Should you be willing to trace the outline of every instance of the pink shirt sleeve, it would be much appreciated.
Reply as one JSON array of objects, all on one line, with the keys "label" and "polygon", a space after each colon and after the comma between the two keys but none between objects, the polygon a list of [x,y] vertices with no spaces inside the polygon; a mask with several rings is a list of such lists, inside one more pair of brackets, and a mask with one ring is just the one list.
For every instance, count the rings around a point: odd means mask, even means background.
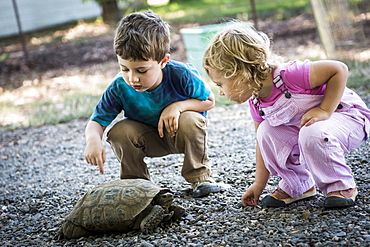
[{"label": "pink shirt sleeve", "polygon": [[303,61],[296,60],[291,62],[290,62],[282,69],[280,73],[284,82],[285,82],[287,87],[291,93],[304,94],[318,95],[322,95],[325,93],[326,85],[315,88],[312,88],[310,80],[310,73],[311,61],[307,60]]}]

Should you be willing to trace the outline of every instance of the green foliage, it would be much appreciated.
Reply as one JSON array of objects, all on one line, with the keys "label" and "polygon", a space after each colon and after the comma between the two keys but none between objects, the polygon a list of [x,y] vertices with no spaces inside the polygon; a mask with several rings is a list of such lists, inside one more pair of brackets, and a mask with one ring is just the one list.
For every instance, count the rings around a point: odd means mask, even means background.
[{"label": "green foliage", "polygon": [[10,57],[10,53],[4,52],[2,55],[1,53],[0,60],[1,61],[8,59]]},{"label": "green foliage", "polygon": [[[167,6],[153,7],[151,8],[152,10],[163,17],[166,21],[174,23],[189,23],[193,22],[204,23],[217,19],[235,17],[244,13],[250,14],[251,8],[249,1],[239,0],[232,0],[228,1],[222,0],[192,0],[188,1],[171,1]],[[259,18],[284,19],[304,13],[311,12],[310,0],[298,0],[294,1],[286,0],[277,0],[273,1],[269,0],[257,0],[256,3],[256,8]]]}]

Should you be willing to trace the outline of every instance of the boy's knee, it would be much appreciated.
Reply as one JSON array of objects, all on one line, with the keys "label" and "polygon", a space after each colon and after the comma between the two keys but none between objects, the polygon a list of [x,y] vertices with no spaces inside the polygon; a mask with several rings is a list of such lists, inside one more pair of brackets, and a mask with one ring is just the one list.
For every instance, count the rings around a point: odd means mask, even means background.
[{"label": "boy's knee", "polygon": [[207,127],[207,125],[206,118],[200,114],[196,112],[188,111],[181,113],[179,120],[179,130],[184,131],[193,131],[196,129],[206,129]]},{"label": "boy's knee", "polygon": [[128,123],[131,121],[127,120],[123,120],[119,122],[118,122],[108,131],[107,136],[107,140],[110,142],[115,142],[119,140],[121,141],[125,139],[130,139],[130,135],[132,135],[136,132],[134,126],[135,125]]}]

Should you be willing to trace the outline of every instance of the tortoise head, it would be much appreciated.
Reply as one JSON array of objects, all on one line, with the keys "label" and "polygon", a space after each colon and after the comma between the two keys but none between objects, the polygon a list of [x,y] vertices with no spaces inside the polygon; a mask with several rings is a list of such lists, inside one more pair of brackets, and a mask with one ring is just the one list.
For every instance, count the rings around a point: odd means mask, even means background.
[{"label": "tortoise head", "polygon": [[171,192],[165,192],[161,193],[161,192],[154,197],[153,201],[155,205],[159,205],[163,207],[164,208],[169,208],[173,202],[174,196]]}]

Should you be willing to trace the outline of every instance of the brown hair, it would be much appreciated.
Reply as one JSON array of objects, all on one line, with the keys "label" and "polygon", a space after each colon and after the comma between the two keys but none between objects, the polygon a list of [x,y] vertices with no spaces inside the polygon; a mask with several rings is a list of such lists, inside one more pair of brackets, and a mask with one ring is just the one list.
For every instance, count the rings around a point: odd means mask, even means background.
[{"label": "brown hair", "polygon": [[161,17],[150,10],[142,12],[136,12],[128,15],[121,20],[116,30],[116,34],[114,40],[114,45],[115,53],[123,59],[130,60],[140,60],[147,61],[151,59],[160,62],[170,50],[170,30],[169,25],[160,18]]}]

